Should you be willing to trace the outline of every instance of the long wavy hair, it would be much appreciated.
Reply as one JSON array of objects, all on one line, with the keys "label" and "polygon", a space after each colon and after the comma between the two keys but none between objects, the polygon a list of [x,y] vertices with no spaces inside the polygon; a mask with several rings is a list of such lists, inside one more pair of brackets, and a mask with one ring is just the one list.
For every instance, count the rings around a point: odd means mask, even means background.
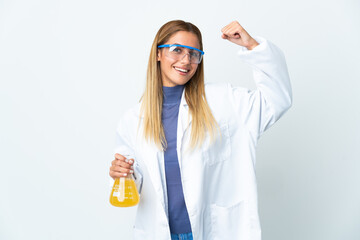
[{"label": "long wavy hair", "polygon": [[[160,62],[157,60],[158,46],[164,44],[170,39],[172,35],[180,31],[185,31],[193,33],[197,36],[200,45],[200,49],[203,50],[202,38],[200,30],[196,26],[191,23],[180,20],[173,20],[163,25],[159,30],[156,35],[152,45],[148,64],[145,90],[141,98],[141,115],[143,118],[144,136],[146,140],[154,142],[159,149],[166,150],[167,144],[161,119],[163,99],[163,85],[161,76]],[[192,119],[190,147],[194,149],[204,141],[207,133],[209,133],[211,142],[215,139],[218,128],[218,124],[212,114],[205,95],[204,78],[204,69],[202,60],[193,76],[185,85],[185,99],[188,105]]]}]

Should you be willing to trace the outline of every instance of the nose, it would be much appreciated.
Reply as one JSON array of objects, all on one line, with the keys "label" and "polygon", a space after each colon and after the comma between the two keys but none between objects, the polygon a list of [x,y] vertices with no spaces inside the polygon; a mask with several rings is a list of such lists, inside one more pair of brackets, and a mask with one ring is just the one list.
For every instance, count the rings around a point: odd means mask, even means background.
[{"label": "nose", "polygon": [[[184,54],[185,55],[181,58],[181,62],[184,63],[188,63],[186,64],[190,63],[190,53],[188,53]],[[185,57],[186,56],[188,57]]]}]

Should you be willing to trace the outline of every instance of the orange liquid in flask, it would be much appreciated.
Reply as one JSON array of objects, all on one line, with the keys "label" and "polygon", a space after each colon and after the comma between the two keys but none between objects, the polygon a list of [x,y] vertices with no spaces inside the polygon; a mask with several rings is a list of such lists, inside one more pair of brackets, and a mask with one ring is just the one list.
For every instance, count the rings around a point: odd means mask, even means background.
[{"label": "orange liquid in flask", "polygon": [[139,195],[136,186],[135,181],[129,176],[125,177],[123,177],[115,179],[114,185],[110,196],[110,202],[113,206],[120,207],[129,207],[137,205],[139,201]]}]

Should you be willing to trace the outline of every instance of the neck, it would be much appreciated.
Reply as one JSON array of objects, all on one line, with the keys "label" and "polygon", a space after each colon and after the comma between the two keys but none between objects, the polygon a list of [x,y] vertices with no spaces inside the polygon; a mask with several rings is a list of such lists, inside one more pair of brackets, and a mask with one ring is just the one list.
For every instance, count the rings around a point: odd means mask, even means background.
[{"label": "neck", "polygon": [[180,102],[183,91],[185,86],[183,85],[177,85],[173,87],[167,87],[163,86],[163,97],[164,95],[163,102],[165,104],[171,104]]}]

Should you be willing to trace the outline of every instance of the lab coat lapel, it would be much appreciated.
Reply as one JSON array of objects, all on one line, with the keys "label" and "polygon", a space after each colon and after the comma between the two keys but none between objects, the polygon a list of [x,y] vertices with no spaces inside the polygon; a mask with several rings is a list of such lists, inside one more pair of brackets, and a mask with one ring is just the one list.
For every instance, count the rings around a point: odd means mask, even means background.
[{"label": "lab coat lapel", "polygon": [[181,100],[179,108],[179,112],[177,128],[177,153],[179,162],[179,166],[181,170],[182,164],[182,155],[183,139],[185,131],[188,129],[192,121],[192,119],[191,115],[189,111],[189,107],[185,99],[185,89],[184,89]]},{"label": "lab coat lapel", "polygon": [[148,170],[149,175],[155,191],[160,200],[161,203],[164,208],[165,213],[166,212],[165,197],[164,193],[165,194],[167,193],[166,188],[166,183],[164,182],[165,176],[163,176],[165,171],[161,171],[161,168],[164,169],[164,161],[163,152],[159,149],[158,149],[154,143],[150,143],[145,140],[144,141],[144,145],[143,143],[142,148],[144,152],[144,163],[145,163]]}]

